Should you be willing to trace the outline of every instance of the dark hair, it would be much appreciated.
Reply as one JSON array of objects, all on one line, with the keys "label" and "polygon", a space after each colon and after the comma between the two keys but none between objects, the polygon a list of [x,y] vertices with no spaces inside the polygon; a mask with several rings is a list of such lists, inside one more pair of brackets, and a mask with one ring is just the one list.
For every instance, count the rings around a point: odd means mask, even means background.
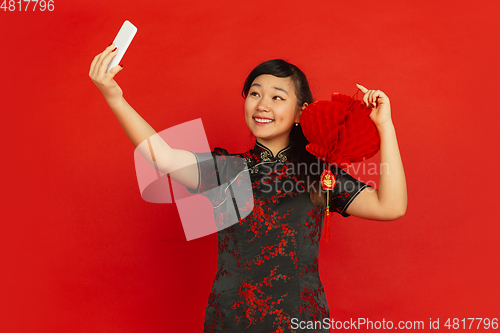
[{"label": "dark hair", "polygon": [[[314,100],[305,74],[296,66],[281,59],[274,59],[262,63],[253,69],[246,79],[242,91],[242,96],[246,98],[253,82],[258,76],[267,74],[282,78],[290,77],[295,89],[295,93],[297,97],[297,108],[300,108],[305,103],[311,104]],[[305,163],[309,166],[313,163],[317,163],[317,158],[308,152],[305,147],[310,142],[306,139],[299,122],[298,126],[292,126],[289,136],[290,152],[290,161],[297,172],[298,179],[304,181],[306,185],[312,182],[317,184],[311,188],[310,197],[314,204],[325,206],[326,203],[319,189],[319,175],[308,175],[299,171],[303,168],[298,167],[298,163]],[[307,170],[311,170],[308,166]]]},{"label": "dark hair", "polygon": [[297,106],[300,107],[305,103],[309,104],[313,102],[313,99],[311,91],[309,87],[308,81],[304,73],[296,66],[281,59],[274,59],[262,63],[253,69],[246,79],[242,91],[242,96],[246,98],[253,82],[258,76],[266,74],[275,76],[281,78],[290,78],[295,88],[295,93],[297,97]]}]

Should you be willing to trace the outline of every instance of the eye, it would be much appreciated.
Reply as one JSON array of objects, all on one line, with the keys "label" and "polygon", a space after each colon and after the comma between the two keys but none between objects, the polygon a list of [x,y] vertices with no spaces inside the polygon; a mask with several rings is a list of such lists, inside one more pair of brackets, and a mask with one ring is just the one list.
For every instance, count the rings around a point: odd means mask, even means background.
[{"label": "eye", "polygon": [[285,99],[279,96],[275,96],[272,98],[276,100],[280,100],[284,101]]},{"label": "eye", "polygon": [[258,97],[260,95],[256,92],[254,91],[249,93],[250,96],[254,96]]}]

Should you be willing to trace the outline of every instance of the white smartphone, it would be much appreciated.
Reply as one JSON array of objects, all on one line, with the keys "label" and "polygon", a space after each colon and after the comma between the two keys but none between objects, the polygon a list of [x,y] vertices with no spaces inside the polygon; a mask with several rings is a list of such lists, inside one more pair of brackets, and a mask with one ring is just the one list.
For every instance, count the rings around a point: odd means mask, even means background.
[{"label": "white smartphone", "polygon": [[137,31],[137,28],[133,24],[126,20],[119,31],[113,42],[114,46],[117,47],[117,55],[113,58],[109,64],[106,73],[112,68],[119,64],[129,46]]}]

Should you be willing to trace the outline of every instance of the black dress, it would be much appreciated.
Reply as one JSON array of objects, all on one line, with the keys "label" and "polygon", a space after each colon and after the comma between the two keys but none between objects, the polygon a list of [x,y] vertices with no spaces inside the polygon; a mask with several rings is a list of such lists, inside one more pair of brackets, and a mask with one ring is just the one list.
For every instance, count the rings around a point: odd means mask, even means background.
[{"label": "black dress", "polygon": [[[225,182],[231,183],[241,170],[248,168],[253,195],[253,208],[246,217],[231,226],[218,231],[218,268],[209,297],[205,317],[204,332],[330,332],[324,326],[314,329],[299,329],[308,321],[322,321],[330,317],[324,289],[318,273],[318,253],[323,224],[324,208],[313,205],[304,183],[297,180],[287,163],[290,146],[281,150],[275,157],[267,147],[256,141],[254,148],[242,154],[228,154],[227,150],[217,147],[212,153],[194,153],[198,161],[200,179],[198,189],[189,192],[204,194],[211,200],[214,206],[220,206],[217,195],[207,195],[207,190]],[[330,210],[345,216],[350,216],[344,212],[350,203],[367,185],[355,179],[341,169],[331,169],[338,183],[330,195]],[[231,162],[230,156],[240,157],[244,164]]]}]

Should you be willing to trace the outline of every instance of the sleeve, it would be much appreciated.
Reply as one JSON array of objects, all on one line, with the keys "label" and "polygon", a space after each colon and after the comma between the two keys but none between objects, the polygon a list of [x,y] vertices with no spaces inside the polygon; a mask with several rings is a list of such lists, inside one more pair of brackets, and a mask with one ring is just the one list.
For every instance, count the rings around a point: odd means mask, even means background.
[{"label": "sleeve", "polygon": [[336,181],[335,187],[332,191],[332,195],[330,199],[330,211],[336,212],[345,217],[351,216],[345,212],[348,207],[358,194],[364,189],[370,185],[368,185],[356,179],[349,174],[347,172],[340,168],[333,167],[331,170],[335,177]]},{"label": "sleeve", "polygon": [[193,153],[197,160],[199,181],[196,189],[185,188],[191,193],[205,196],[212,204],[216,230],[219,231],[236,223],[241,219],[249,215],[253,208],[253,194],[251,181],[245,160],[241,157],[228,154],[227,150],[217,147],[210,153]]},{"label": "sleeve", "polygon": [[220,185],[223,171],[225,168],[225,156],[228,155],[228,151],[217,146],[211,153],[199,153],[191,152],[195,155],[198,167],[198,178],[199,180],[197,189],[192,189],[187,186],[187,190],[191,193],[198,194],[206,194],[210,190]]}]

